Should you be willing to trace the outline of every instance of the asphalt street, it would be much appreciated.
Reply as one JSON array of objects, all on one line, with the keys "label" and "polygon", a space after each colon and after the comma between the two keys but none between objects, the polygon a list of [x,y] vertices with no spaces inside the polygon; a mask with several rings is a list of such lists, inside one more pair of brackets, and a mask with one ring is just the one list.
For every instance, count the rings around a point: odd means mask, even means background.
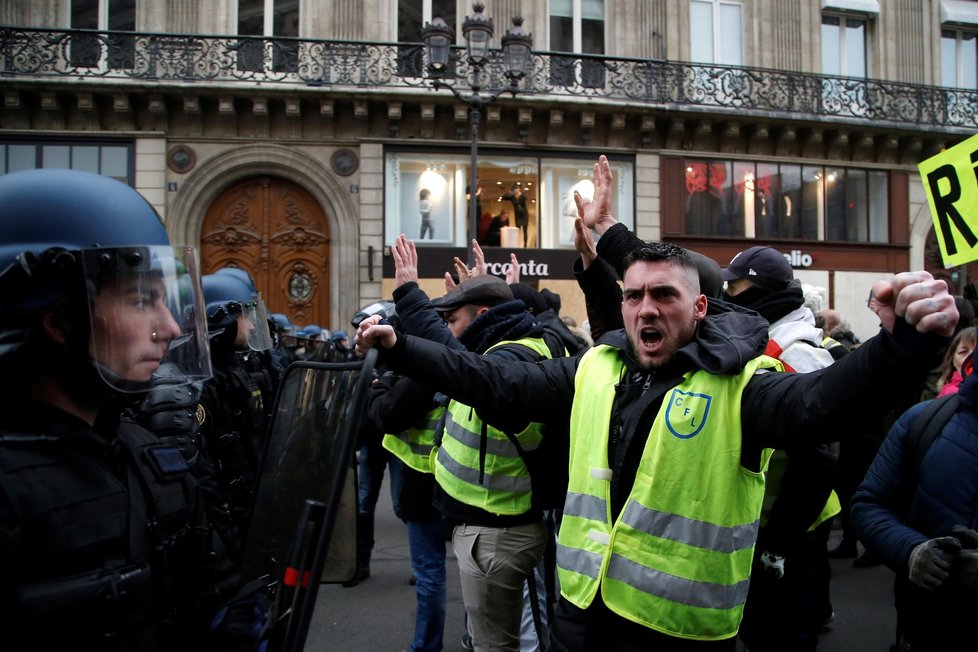
[{"label": "asphalt street", "polygon": [[[370,566],[371,578],[354,587],[346,588],[336,585],[322,585],[305,648],[306,652],[326,652],[369,651],[392,652],[409,650],[414,620],[414,587],[409,584],[410,570],[406,528],[393,514],[386,477],[376,516],[376,542]],[[854,568],[850,560],[833,560],[832,600],[836,617],[820,638],[819,652],[889,652],[895,628],[895,617],[892,604],[892,572],[882,566],[866,569]],[[444,652],[462,652],[460,638],[463,632],[463,609],[456,560],[449,549],[448,570],[447,620]],[[838,534],[835,530],[829,546],[834,546]]]}]

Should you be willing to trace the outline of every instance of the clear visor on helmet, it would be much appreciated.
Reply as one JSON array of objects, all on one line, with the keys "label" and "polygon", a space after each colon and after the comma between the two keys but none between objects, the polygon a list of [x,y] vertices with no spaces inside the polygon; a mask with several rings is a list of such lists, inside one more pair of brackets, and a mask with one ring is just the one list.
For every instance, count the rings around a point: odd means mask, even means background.
[{"label": "clear visor on helmet", "polygon": [[[240,303],[241,313],[238,320],[239,337],[243,326],[246,330],[247,343],[250,349],[257,351],[269,350],[272,346],[272,338],[269,327],[268,313],[264,303],[260,298],[246,302]],[[241,316],[247,320],[246,324],[242,323]]]},{"label": "clear visor on helmet", "polygon": [[83,252],[83,267],[90,306],[91,324],[90,354],[105,383],[119,391],[143,391],[157,381],[175,385],[202,381],[211,377],[211,366],[197,257],[193,247],[158,246],[90,249]]}]

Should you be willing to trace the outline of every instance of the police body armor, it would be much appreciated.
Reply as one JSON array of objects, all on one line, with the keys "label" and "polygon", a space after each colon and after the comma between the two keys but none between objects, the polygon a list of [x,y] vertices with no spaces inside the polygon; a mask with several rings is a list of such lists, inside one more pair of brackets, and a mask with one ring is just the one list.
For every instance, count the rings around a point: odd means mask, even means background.
[{"label": "police body armor", "polygon": [[[200,461],[201,453],[200,430],[198,407],[202,391],[202,383],[179,384],[183,379],[179,375],[167,376],[157,373],[155,377],[162,377],[161,381],[155,383],[142,397],[136,410],[134,420],[163,441],[180,449],[192,470]],[[164,369],[168,363],[164,363],[160,369]],[[173,382],[166,382],[172,378]]]},{"label": "police body armor", "polygon": [[214,376],[205,386],[201,402],[201,424],[204,435],[204,443],[217,469],[217,476],[233,522],[241,531],[245,531],[264,445],[267,420],[265,412],[265,398],[260,384],[246,366],[241,356],[232,356],[229,368],[223,371],[215,369]]},{"label": "police body armor", "polygon": [[122,422],[111,446],[96,436],[63,438],[41,434],[0,433],[0,485],[13,504],[22,536],[17,553],[21,575],[3,578],[14,588],[13,605],[3,605],[5,618],[19,626],[5,629],[7,637],[29,636],[30,649],[44,649],[58,641],[73,648],[95,645],[100,649],[128,649],[139,639],[148,649],[175,637],[186,612],[196,607],[203,549],[208,537],[205,520],[197,502],[196,484],[181,453],[131,422]]}]

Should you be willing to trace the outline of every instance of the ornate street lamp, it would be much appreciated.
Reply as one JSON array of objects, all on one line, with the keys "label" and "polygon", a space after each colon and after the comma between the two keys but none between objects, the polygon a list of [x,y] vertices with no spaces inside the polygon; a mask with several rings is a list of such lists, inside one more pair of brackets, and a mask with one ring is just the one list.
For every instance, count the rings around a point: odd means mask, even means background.
[{"label": "ornate street lamp", "polygon": [[502,57],[509,86],[489,93],[482,93],[482,72],[490,57],[490,43],[494,32],[492,19],[484,16],[485,5],[477,1],[473,6],[473,15],[465,18],[462,28],[467,47],[466,60],[469,66],[469,83],[470,93],[464,94],[449,83],[442,81],[447,73],[451,56],[451,43],[455,31],[438,15],[422,29],[422,39],[426,47],[428,59],[428,75],[435,89],[448,88],[458,100],[468,105],[471,129],[471,152],[469,198],[468,241],[465,246],[469,252],[469,262],[472,264],[471,241],[476,239],[478,220],[476,205],[478,150],[478,134],[482,110],[495,101],[504,93],[511,93],[514,97],[519,91],[518,82],[526,75],[532,44],[532,36],[522,29],[523,18],[512,17],[513,26],[502,38]]}]

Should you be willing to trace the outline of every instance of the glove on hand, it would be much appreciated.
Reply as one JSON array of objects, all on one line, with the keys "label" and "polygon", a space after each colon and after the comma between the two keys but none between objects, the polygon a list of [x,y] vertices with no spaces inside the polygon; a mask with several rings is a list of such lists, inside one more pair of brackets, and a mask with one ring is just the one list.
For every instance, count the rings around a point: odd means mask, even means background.
[{"label": "glove on hand", "polygon": [[766,574],[775,579],[780,579],[784,577],[785,571],[784,567],[785,561],[784,557],[767,551],[763,551],[760,557],[760,562]]},{"label": "glove on hand", "polygon": [[960,541],[962,548],[967,549],[971,549],[978,548],[978,532],[963,525],[955,525],[950,532]]},{"label": "glove on hand", "polygon": [[961,543],[954,536],[945,536],[926,541],[918,545],[912,550],[909,560],[909,581],[929,591],[933,591],[943,585],[950,576],[954,557],[961,549]]}]

